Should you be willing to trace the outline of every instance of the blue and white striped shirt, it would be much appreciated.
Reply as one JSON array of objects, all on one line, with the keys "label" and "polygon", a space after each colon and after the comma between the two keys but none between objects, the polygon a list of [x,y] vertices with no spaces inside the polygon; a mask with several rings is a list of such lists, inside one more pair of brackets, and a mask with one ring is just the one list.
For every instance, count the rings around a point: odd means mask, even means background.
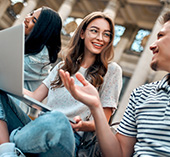
[{"label": "blue and white striped shirt", "polygon": [[139,156],[141,157],[145,156],[149,157],[150,156],[157,156],[161,157],[166,156],[164,157],[170,156],[170,85],[168,85],[168,77],[170,77],[170,73],[161,80],[159,81],[141,86],[133,91],[130,97],[129,103],[126,110],[123,118],[118,128],[118,132],[123,135],[132,137],[136,137],[137,141],[134,147],[134,152],[133,156]]}]

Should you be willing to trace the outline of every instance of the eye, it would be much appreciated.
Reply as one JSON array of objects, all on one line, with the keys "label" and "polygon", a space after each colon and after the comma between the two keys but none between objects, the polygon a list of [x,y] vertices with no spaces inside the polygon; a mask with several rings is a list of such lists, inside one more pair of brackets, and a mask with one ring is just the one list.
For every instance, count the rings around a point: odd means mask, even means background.
[{"label": "eye", "polygon": [[164,35],[162,33],[158,33],[157,38],[159,39]]},{"label": "eye", "polygon": [[111,33],[109,32],[103,32],[103,36],[106,37],[111,37]]},{"label": "eye", "polygon": [[97,34],[98,32],[98,30],[96,29],[90,29],[90,32],[94,34]]},{"label": "eye", "polygon": [[33,16],[34,12],[32,10],[32,13],[31,11],[29,15],[32,16]]}]

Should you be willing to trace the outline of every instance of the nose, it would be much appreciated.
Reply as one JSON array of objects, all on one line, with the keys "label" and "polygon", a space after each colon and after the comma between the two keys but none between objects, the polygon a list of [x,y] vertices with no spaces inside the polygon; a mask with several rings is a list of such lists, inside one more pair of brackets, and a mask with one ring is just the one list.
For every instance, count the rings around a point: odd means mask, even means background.
[{"label": "nose", "polygon": [[102,32],[98,32],[96,39],[101,40],[103,40],[103,36]]},{"label": "nose", "polygon": [[157,47],[155,43],[152,43],[150,46],[150,50],[154,51],[156,48]]},{"label": "nose", "polygon": [[25,18],[25,22],[29,22],[30,17],[27,15]]}]

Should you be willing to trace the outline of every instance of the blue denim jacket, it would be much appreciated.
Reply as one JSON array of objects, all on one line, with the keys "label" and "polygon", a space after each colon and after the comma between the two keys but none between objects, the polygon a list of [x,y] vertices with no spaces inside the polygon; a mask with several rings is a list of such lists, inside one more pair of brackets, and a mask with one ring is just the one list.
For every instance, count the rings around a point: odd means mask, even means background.
[{"label": "blue denim jacket", "polygon": [[[45,46],[40,53],[36,54],[26,54],[24,57],[24,88],[29,89],[27,90],[33,91],[39,87],[39,86],[42,82],[48,75],[52,67],[49,63],[49,65],[47,65],[49,62],[48,50],[46,46]],[[25,113],[29,114],[30,112],[30,108],[19,100],[12,96],[10,96],[16,104],[22,108]]]},{"label": "blue denim jacket", "polygon": [[27,90],[33,91],[37,88],[48,75],[50,71],[51,67],[52,68],[50,64],[48,65],[47,65],[49,62],[48,50],[45,46],[40,53],[36,54],[26,54],[24,57],[24,88],[29,89]]}]

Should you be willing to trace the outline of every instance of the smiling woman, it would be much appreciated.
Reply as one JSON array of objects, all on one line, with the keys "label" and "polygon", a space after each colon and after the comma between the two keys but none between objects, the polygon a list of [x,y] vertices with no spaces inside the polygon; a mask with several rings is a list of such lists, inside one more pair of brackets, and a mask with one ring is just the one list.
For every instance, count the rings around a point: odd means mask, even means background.
[{"label": "smiling woman", "polygon": [[38,21],[39,16],[41,12],[41,9],[43,8],[40,8],[35,11],[33,11],[26,16],[24,21],[25,27],[25,34],[26,36],[29,35],[37,21]]},{"label": "smiling woman", "polygon": [[[63,61],[56,65],[50,74],[43,82],[49,90],[47,105],[53,109],[58,110],[66,114],[70,119],[74,119],[76,122],[76,124],[71,124],[73,129],[78,132],[75,135],[76,147],[75,152],[77,152],[82,136],[84,131],[94,131],[95,129],[94,120],[87,121],[87,117],[90,115],[90,111],[88,107],[79,102],[75,100],[63,86],[63,84],[58,72],[61,69],[68,71],[70,75],[74,78],[76,73],[78,72],[85,76],[95,88],[99,91],[105,115],[108,121],[113,111],[117,108],[117,104],[119,95],[121,89],[122,81],[122,72],[120,67],[115,63],[111,61],[114,55],[113,46],[114,31],[114,27],[112,19],[106,14],[102,12],[93,12],[85,17],[79,25],[75,31],[67,47],[63,52],[67,54]],[[75,78],[75,84],[81,86],[81,83]]]},{"label": "smiling woman", "polygon": [[[13,143],[25,153],[39,153],[46,152],[46,156],[73,156],[74,150],[76,155],[82,137],[84,132],[95,131],[94,119],[87,120],[91,113],[89,108],[82,103],[74,99],[64,86],[58,71],[62,69],[69,72],[71,76],[75,78],[76,73],[79,72],[89,80],[92,85],[97,89],[100,95],[100,99],[102,103],[102,107],[105,114],[105,118],[109,122],[110,117],[117,106],[122,83],[122,72],[120,67],[116,63],[111,62],[114,55],[113,48],[114,26],[112,19],[105,13],[101,12],[93,12],[85,17],[75,32],[68,45],[66,50],[67,54],[66,58],[55,66],[48,76],[34,92],[29,91],[25,89],[23,93],[39,101],[41,101],[48,96],[46,105],[50,107],[53,111],[47,112],[32,121],[24,113],[4,92],[0,93],[0,104],[1,116],[0,135],[0,142],[4,143],[1,139],[9,141],[8,132],[8,127],[11,134],[10,138]],[[47,33],[47,38],[50,33],[47,31],[52,31],[52,35],[55,35],[61,25],[53,23],[52,27],[48,24],[50,19],[46,13],[49,11],[42,8],[42,10],[31,32],[26,38],[26,54],[34,56],[33,52],[38,54],[41,52],[33,50],[41,50],[41,46],[36,45],[46,45],[50,52],[50,46],[56,46],[57,42],[54,43],[49,40],[52,45],[48,44],[48,38],[42,39]],[[90,36],[88,31],[93,29],[94,32],[97,32],[97,36]],[[75,80],[76,85],[83,86],[76,78]],[[72,119],[77,123],[69,123],[68,119]],[[29,148],[33,145],[35,146],[36,150],[32,150]],[[31,15],[31,20],[34,20],[34,14]],[[37,37],[41,37],[40,40],[36,41]],[[58,146],[62,146],[62,151]],[[31,40],[27,43],[28,39],[32,39]],[[7,117],[8,123],[5,122]],[[40,34],[43,30],[44,34]],[[2,136],[6,133],[6,137]],[[16,129],[15,128],[20,126],[20,128]],[[40,147],[36,145],[41,144]],[[25,120],[29,120],[26,123]],[[20,123],[16,123],[18,120]]]},{"label": "smiling woman", "polygon": [[[56,12],[50,8],[46,7],[41,7],[43,8],[37,8],[39,9],[33,11],[26,16],[24,21],[25,27],[25,46],[24,67],[24,88],[29,89],[27,90],[33,91],[37,88],[48,75],[52,67],[52,65],[51,64],[56,62],[58,54],[61,48],[61,36],[60,38],[62,24],[61,19],[57,12]],[[26,105],[22,103],[14,98],[16,103],[21,106],[22,106],[23,109],[27,114],[35,113],[35,109],[32,109],[30,113],[30,108]]]}]

